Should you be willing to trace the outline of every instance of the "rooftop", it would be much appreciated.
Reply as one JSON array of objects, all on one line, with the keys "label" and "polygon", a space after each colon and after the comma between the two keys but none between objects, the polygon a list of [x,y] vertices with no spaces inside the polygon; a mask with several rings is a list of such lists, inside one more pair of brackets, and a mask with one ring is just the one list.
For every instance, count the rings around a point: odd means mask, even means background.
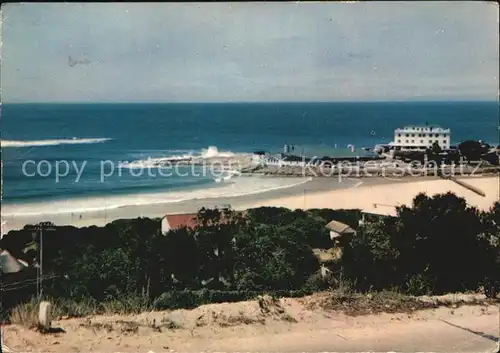
[{"label": "rooftop", "polygon": [[21,260],[19,260],[14,257],[6,250],[1,250],[0,248],[0,273],[14,273],[19,272],[22,270],[26,267],[27,267],[27,263]]},{"label": "rooftop", "polygon": [[170,228],[175,229],[183,227],[194,228],[197,224],[196,218],[197,214],[193,213],[191,214],[177,214],[167,215],[163,218],[166,218],[170,227]]},{"label": "rooftop", "polygon": [[[164,216],[163,219],[167,219],[170,229],[175,229],[185,227],[193,229],[198,225],[197,220],[197,213],[190,213],[188,214],[169,214]],[[224,214],[221,214],[221,221],[222,223],[226,222]],[[243,215],[247,212],[241,212]]]},{"label": "rooftop", "polygon": [[355,232],[356,231],[349,226],[341,222],[340,222],[333,220],[327,224],[326,227],[327,228],[339,234],[339,235],[350,234],[354,234]]},{"label": "rooftop", "polygon": [[406,127],[410,128],[412,127],[427,128],[425,127],[430,128],[428,127],[443,128],[439,125],[433,124],[415,124],[413,125],[407,125],[403,126]]},{"label": "rooftop", "polygon": [[448,128],[444,128],[438,125],[407,125],[402,128],[397,128],[396,131],[400,130],[404,130],[423,129],[428,129],[437,130],[450,131],[450,129]]}]

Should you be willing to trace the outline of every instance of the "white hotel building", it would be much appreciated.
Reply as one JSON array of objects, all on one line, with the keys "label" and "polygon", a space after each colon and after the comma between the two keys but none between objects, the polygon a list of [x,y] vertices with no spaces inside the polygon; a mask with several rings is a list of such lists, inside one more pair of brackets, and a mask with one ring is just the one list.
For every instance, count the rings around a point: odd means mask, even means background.
[{"label": "white hotel building", "polygon": [[450,136],[451,134],[450,129],[445,129],[438,126],[404,126],[406,127],[396,129],[394,135],[394,141],[389,144],[397,151],[425,150],[433,145],[436,141],[442,149],[450,149]]}]

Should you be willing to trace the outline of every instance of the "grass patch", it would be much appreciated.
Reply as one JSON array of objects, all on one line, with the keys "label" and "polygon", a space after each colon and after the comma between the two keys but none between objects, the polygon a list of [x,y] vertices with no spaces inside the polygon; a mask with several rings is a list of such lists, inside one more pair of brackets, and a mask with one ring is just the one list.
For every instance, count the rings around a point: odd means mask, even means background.
[{"label": "grass patch", "polygon": [[366,294],[350,292],[345,292],[336,290],[329,293],[325,297],[318,301],[310,303],[309,309],[319,308],[332,311],[340,311],[352,316],[382,313],[394,313],[411,312],[417,310],[431,308],[435,308],[437,305],[420,301],[418,299],[406,296],[400,293],[387,291],[383,292],[375,292]]},{"label": "grass patch", "polygon": [[51,316],[53,320],[78,317],[84,317],[101,314],[125,314],[149,311],[151,307],[147,302],[139,298],[133,297],[122,300],[113,300],[100,303],[91,299],[76,300],[52,298],[34,298],[11,309],[9,319],[10,323],[17,324],[29,327],[35,327],[38,325],[39,305],[41,301],[49,301],[51,304]]},{"label": "grass patch", "polygon": [[385,291],[365,293],[345,292],[338,290],[334,290],[319,300],[306,304],[309,309],[320,308],[326,310],[343,312],[348,315],[354,316],[384,313],[411,313],[418,310],[433,309],[440,307],[457,307],[461,305],[481,305],[490,304],[499,301],[485,300],[466,302],[460,302],[432,300],[423,300],[417,297],[407,295],[394,291]]},{"label": "grass patch", "polygon": [[31,328],[36,328],[38,324],[38,312],[39,310],[38,305],[39,301],[33,299],[28,302],[19,305],[13,308],[9,318],[11,323],[20,325],[25,326]]},{"label": "grass patch", "polygon": [[[40,299],[34,298],[11,309],[9,318],[10,323],[36,329],[38,325],[39,304],[42,299],[51,302],[51,316],[53,320],[67,319],[73,317],[87,317],[95,315],[131,314],[152,311],[170,310],[180,308],[194,308],[204,304],[222,302],[236,302],[256,298],[260,309],[260,314],[256,318],[248,317],[242,312],[237,315],[226,317],[216,317],[208,318],[203,314],[199,319],[197,325],[202,326],[209,321],[221,323],[222,326],[233,326],[239,324],[261,323],[266,317],[289,322],[296,322],[295,318],[291,317],[280,304],[279,297],[293,298],[302,297],[312,293],[304,291],[275,292],[271,295],[263,295],[256,292],[216,291],[184,291],[176,293],[165,293],[162,304],[157,306],[137,297],[132,297],[122,300],[115,300],[99,303],[94,300],[80,300],[45,298]],[[305,299],[304,304],[309,309],[340,311],[350,315],[362,315],[378,313],[408,313],[418,310],[442,307],[455,307],[466,304],[471,305],[498,304],[500,300],[496,299],[461,302],[456,300],[447,301],[430,298],[426,299],[406,295],[396,291],[384,291],[364,293],[354,291],[354,284],[349,281],[340,278],[329,292],[325,292],[317,298]],[[165,315],[159,325],[153,324],[152,329],[179,329],[183,327],[181,323]],[[98,323],[90,325],[83,325],[99,330],[108,330],[112,328]],[[131,326],[121,323],[124,333],[130,333],[137,329]],[[173,303],[174,299],[183,300]]]}]

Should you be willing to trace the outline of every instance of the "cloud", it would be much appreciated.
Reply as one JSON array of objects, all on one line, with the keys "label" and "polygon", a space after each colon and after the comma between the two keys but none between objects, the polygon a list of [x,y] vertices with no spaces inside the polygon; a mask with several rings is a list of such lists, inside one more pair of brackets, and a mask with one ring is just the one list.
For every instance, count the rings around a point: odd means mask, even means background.
[{"label": "cloud", "polygon": [[[40,3],[8,4],[3,6],[2,89],[3,101],[283,101],[413,99],[496,99],[498,91],[498,5],[485,2],[426,2],[404,3],[357,3],[203,3],[118,3],[48,4]],[[67,65],[69,56],[85,65]]]}]

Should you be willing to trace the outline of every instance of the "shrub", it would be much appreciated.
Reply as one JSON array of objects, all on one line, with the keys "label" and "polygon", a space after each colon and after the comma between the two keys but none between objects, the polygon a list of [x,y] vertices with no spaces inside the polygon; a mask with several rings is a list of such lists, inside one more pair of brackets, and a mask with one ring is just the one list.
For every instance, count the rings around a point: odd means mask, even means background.
[{"label": "shrub", "polygon": [[421,295],[427,295],[431,293],[432,286],[431,282],[425,275],[421,274],[416,274],[408,278],[405,284],[405,289],[407,294],[418,296]]}]

